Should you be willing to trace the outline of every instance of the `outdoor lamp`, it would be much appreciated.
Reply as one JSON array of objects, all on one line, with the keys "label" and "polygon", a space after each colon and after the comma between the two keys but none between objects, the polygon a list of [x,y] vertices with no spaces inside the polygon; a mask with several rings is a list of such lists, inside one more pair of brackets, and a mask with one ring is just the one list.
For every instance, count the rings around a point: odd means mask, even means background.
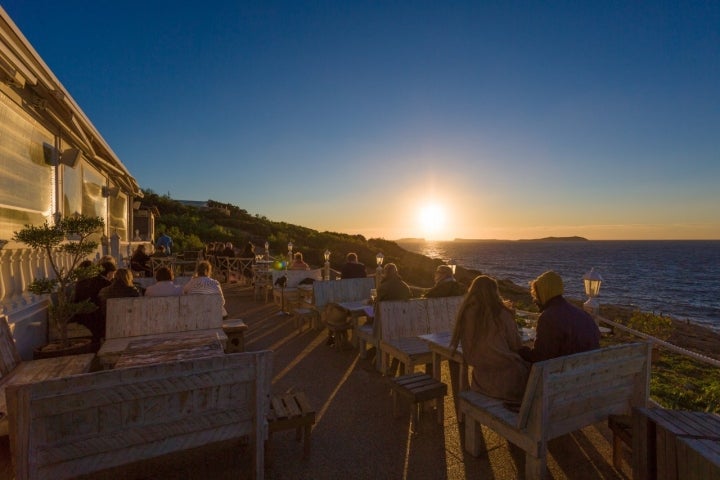
[{"label": "outdoor lamp", "polygon": [[330,278],[330,265],[329,260],[331,252],[327,249],[324,252],[324,258],[325,262],[324,267],[324,280],[329,280]]},{"label": "outdoor lamp", "polygon": [[448,266],[451,268],[453,276],[455,274],[457,265],[455,260],[454,259],[450,259],[448,262]]},{"label": "outdoor lamp", "polygon": [[376,255],[377,268],[376,269],[375,280],[376,288],[379,288],[382,276],[383,269],[382,268],[382,264],[384,259],[384,255],[380,252]]},{"label": "outdoor lamp", "polygon": [[595,272],[594,267],[587,273],[583,276],[584,288],[585,292],[589,299],[584,304],[584,309],[590,313],[595,314],[599,313],[599,304],[595,299],[599,294],[601,284],[603,280],[600,274]]}]

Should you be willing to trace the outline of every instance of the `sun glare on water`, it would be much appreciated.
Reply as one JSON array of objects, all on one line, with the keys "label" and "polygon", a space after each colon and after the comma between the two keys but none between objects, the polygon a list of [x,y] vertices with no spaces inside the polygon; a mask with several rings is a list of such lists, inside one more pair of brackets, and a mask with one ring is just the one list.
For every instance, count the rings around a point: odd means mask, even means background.
[{"label": "sun glare on water", "polygon": [[446,213],[444,209],[440,204],[430,203],[422,206],[418,212],[418,218],[419,226],[422,232],[422,236],[429,240],[435,240],[443,238],[444,231],[446,224]]}]

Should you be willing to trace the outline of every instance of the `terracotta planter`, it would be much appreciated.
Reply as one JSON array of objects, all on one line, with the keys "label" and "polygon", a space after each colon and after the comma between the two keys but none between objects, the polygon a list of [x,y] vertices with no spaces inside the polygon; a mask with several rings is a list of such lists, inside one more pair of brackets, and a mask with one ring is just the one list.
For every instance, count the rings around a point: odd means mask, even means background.
[{"label": "terracotta planter", "polygon": [[54,358],[64,356],[75,355],[89,353],[95,353],[97,349],[95,345],[90,337],[82,337],[78,338],[73,338],[69,339],[70,345],[64,348],[60,342],[52,342],[43,346],[34,348],[33,353],[33,359]]}]

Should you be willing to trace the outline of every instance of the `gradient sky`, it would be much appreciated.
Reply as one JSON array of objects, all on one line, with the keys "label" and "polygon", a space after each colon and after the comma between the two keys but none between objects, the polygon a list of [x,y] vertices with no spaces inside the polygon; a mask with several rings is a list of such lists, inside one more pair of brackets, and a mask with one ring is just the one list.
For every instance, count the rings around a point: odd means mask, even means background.
[{"label": "gradient sky", "polygon": [[583,1],[551,2],[486,2],[212,1],[208,2],[76,0],[0,0],[1,4],[143,188],[178,199],[213,200],[235,204],[253,214],[318,229],[394,239],[399,237],[508,239],[579,235],[592,239],[720,239],[720,1],[657,2]]}]

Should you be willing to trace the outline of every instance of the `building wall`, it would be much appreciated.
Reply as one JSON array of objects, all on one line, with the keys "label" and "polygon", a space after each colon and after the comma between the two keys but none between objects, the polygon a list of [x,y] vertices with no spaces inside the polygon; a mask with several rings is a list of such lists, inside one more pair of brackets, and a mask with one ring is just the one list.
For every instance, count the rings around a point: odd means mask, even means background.
[{"label": "building wall", "polygon": [[[106,225],[105,232],[97,232],[98,250],[91,257],[95,259],[106,253],[114,254],[121,264],[124,257],[130,254],[132,230],[131,205],[143,195],[137,183],[66,90],[0,6],[0,314],[6,314],[23,359],[32,358],[32,347],[42,345],[48,341],[47,313],[48,297],[31,294],[26,288],[34,279],[51,276],[51,270],[45,253],[31,250],[24,245],[12,240],[15,232],[27,225],[53,224],[60,215],[67,216],[79,213],[103,217]],[[68,258],[60,258],[60,263],[68,263]]]}]

